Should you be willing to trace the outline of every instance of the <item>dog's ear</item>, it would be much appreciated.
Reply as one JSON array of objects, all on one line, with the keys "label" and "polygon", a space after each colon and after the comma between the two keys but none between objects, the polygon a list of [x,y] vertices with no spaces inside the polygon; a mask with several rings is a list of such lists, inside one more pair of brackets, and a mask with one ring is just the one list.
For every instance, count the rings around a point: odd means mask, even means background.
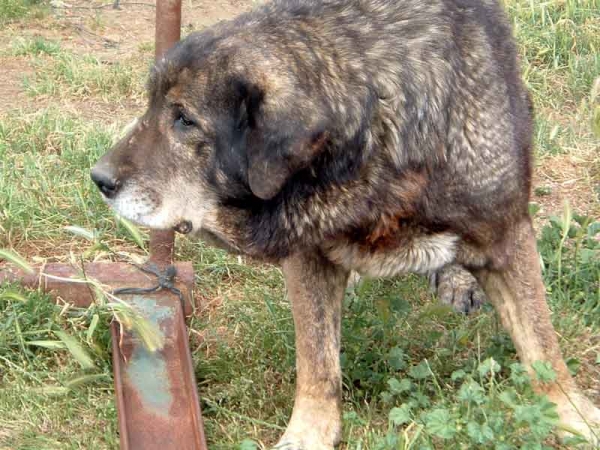
[{"label": "dog's ear", "polygon": [[270,199],[280,192],[287,180],[294,174],[300,170],[307,167],[315,157],[321,153],[327,141],[327,133],[324,127],[310,129],[299,117],[295,117],[292,110],[281,111],[276,114],[268,114],[264,111],[265,94],[257,87],[244,86],[237,91],[242,94],[238,116],[239,129],[245,128],[245,146],[247,161],[247,171],[249,187],[254,195],[264,200]]},{"label": "dog's ear", "polygon": [[248,182],[253,194],[264,200],[272,199],[283,187],[290,177],[300,170],[309,166],[311,162],[324,148],[327,136],[324,131],[311,134],[306,132],[287,134],[283,124],[281,129],[251,130],[248,136],[247,144],[248,164]]}]

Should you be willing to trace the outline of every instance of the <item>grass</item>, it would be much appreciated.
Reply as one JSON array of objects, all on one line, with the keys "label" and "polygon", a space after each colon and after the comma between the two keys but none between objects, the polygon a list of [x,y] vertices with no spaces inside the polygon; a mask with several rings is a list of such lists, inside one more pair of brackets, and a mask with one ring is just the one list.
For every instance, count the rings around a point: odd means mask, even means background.
[{"label": "grass", "polygon": [[[69,382],[83,374],[77,360],[64,351],[51,350],[41,345],[54,337],[53,331],[68,329],[70,333],[79,332],[90,324],[91,315],[64,313],[41,294],[30,292],[25,300],[10,300],[6,298],[7,293],[18,288],[5,287],[0,295],[0,303],[2,310],[0,314],[0,365],[3,369],[0,384],[0,409],[2,413],[0,420],[0,448],[37,449],[41,448],[100,448],[108,446],[113,448],[117,445],[116,430],[116,417],[111,397],[112,386],[110,386],[111,370],[109,363],[109,331],[104,321],[100,324],[93,338],[86,347],[93,355],[96,362],[96,373],[103,376],[92,379],[97,383],[81,384],[71,389],[65,389]],[[87,428],[92,423],[101,427],[94,433],[88,433]],[[60,403],[54,407],[48,407],[56,401]],[[69,444],[77,441],[79,447]],[[75,417],[78,425],[73,427]]]},{"label": "grass", "polygon": [[[466,318],[440,306],[428,291],[423,278],[412,276],[369,282],[346,293],[343,332],[344,450],[365,450],[449,448],[561,448],[550,432],[557,422],[550,406],[535,395],[516,360],[515,351],[491,307]],[[116,138],[125,121],[88,119],[60,108],[63,101],[77,102],[81,105],[127,101],[140,102],[148,45],[140,45],[139,53],[108,63],[63,46],[57,39],[16,37],[0,57],[18,58],[36,69],[23,84],[33,103],[43,100],[50,105],[32,113],[30,108],[0,114],[0,247],[20,252],[28,261],[122,259],[144,257],[134,236],[103,205],[88,177],[89,168]],[[203,302],[202,312],[191,320],[190,339],[210,449],[265,448],[277,439],[289,418],[294,389],[293,324],[279,269],[247,262],[191,240],[180,240],[177,247],[178,258],[193,261],[197,276],[197,295]],[[0,449],[118,449],[107,310],[98,304],[86,310],[51,304],[44,295],[12,285],[0,286]],[[600,105],[600,2],[596,0],[552,0],[541,3],[522,0],[504,0],[516,28],[525,79],[532,91],[537,110],[536,147],[539,158],[574,157],[590,166],[591,180],[599,190],[600,157],[592,123]],[[555,216],[540,219],[539,248],[544,261],[544,275],[553,317],[568,364],[580,384],[600,400],[597,387],[600,382],[600,229],[599,216],[586,217],[554,211]],[[30,3],[15,0],[0,0],[0,22],[29,21]],[[80,350],[91,356],[92,367],[82,368]],[[540,201],[554,193],[552,187],[540,186]],[[542,379],[553,375],[542,365],[536,375]],[[79,347],[66,346],[63,333],[72,337]]]},{"label": "grass", "polygon": [[592,130],[592,121],[598,104],[593,93],[593,84],[600,74],[600,0],[575,0],[540,2],[504,0],[512,19],[518,40],[526,82],[533,95],[538,118],[537,127],[537,148],[541,154],[554,154],[571,151],[591,150],[597,139]]},{"label": "grass", "polygon": [[59,42],[48,40],[38,36],[32,39],[28,39],[21,37],[14,39],[11,43],[11,51],[8,53],[17,56],[40,55],[44,54],[49,55],[57,55],[61,50]]},{"label": "grass", "polygon": [[116,222],[108,215],[89,180],[89,169],[113,142],[116,130],[75,118],[66,117],[58,110],[50,109],[28,114],[20,112],[7,115],[0,124],[0,157],[4,163],[0,167],[0,219],[0,246],[19,248],[20,243],[44,241],[51,245],[57,241],[68,241],[74,236],[63,227],[74,225],[103,230],[114,229]]},{"label": "grass", "polygon": [[32,63],[36,69],[34,77],[24,79],[24,85],[27,92],[33,96],[65,96],[70,98],[81,99],[94,97],[107,101],[116,101],[126,99],[139,99],[144,96],[143,84],[146,73],[142,68],[144,68],[143,61],[136,59],[124,62],[104,62],[90,55],[81,56],[65,51],[55,53],[53,59],[39,58]]},{"label": "grass", "polygon": [[47,12],[47,4],[42,0],[0,0],[0,25],[4,25],[14,21],[28,17],[41,18],[45,16]]}]

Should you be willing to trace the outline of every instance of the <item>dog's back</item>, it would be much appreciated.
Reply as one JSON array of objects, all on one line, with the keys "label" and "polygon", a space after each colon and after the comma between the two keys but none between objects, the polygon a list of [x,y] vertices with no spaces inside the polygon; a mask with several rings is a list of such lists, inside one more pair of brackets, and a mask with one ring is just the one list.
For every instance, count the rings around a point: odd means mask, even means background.
[{"label": "dog's back", "polygon": [[[256,53],[265,52],[261,57],[277,60],[276,67],[288,69],[276,97],[279,104],[290,102],[294,117],[313,116],[302,119],[308,129],[327,123],[333,156],[339,160],[334,168],[324,157],[322,171],[317,160],[312,168],[322,184],[353,178],[356,166],[370,165],[372,184],[403,185],[402,177],[425,174],[425,186],[410,207],[419,223],[432,229],[448,229],[475,242],[488,244],[503,237],[503,230],[526,214],[530,188],[532,113],[531,102],[522,82],[512,32],[504,12],[496,1],[466,0],[413,0],[289,1],[279,0],[265,5],[262,9],[241,18],[222,34],[247,33],[257,44]],[[371,215],[372,202],[364,202],[365,211],[360,211],[361,205],[354,201],[355,222]],[[388,198],[389,204],[378,194],[378,204],[391,210],[396,200]],[[299,178],[296,187],[307,178]],[[270,109],[267,96],[265,110]]]}]

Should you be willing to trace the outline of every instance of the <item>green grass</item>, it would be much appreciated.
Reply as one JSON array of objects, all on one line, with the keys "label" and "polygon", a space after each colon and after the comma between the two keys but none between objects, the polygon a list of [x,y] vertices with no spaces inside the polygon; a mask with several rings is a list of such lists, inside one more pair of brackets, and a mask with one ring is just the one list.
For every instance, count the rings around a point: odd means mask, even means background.
[{"label": "green grass", "polygon": [[[419,448],[431,448],[431,444],[485,449],[490,435],[510,449],[540,443],[556,420],[550,407],[533,394],[516,360],[514,348],[488,306],[483,313],[465,318],[440,305],[426,293],[423,280],[412,276],[401,279],[370,282],[346,294],[343,334],[345,437],[348,449],[394,449],[403,440],[412,440],[420,428]],[[187,240],[180,245],[180,258],[191,258],[195,262],[200,296],[215,303],[192,321],[191,341],[211,449],[232,449],[249,436],[272,442],[286,424],[293,394],[293,330],[290,310],[283,293],[281,272],[275,268],[244,265],[224,253]],[[106,321],[101,321],[90,339],[88,335],[89,323],[99,307],[88,310],[62,309],[36,293],[27,293],[12,285],[0,290],[0,365],[6,367],[0,376],[0,406],[9,431],[6,444],[10,448],[82,448],[115,448],[115,415],[110,372],[109,343]],[[588,362],[581,355],[581,343],[599,331],[600,295],[597,289],[600,274],[600,245],[597,241],[600,223],[576,216],[566,241],[560,244],[564,226],[560,219],[554,219],[545,227],[540,245],[546,266],[545,274],[556,325],[570,366],[575,373],[583,366],[594,364],[598,373],[598,355]],[[28,344],[32,341],[56,340],[56,330],[68,330],[95,360],[95,367],[86,373],[105,375],[90,383],[64,389],[83,373],[76,359],[65,349],[50,349]],[[72,424],[89,422],[87,429],[72,431]],[[446,416],[452,417],[450,428],[440,426]],[[25,293],[25,299],[16,299],[6,293]],[[44,413],[59,409],[49,420]],[[29,408],[15,408],[21,402]]]},{"label": "green grass", "polygon": [[[374,281],[354,292],[348,291],[345,301],[342,361],[344,373],[345,440],[349,449],[393,449],[414,438],[416,430],[423,428],[417,440],[420,448],[489,448],[491,432],[499,443],[496,448],[535,448],[548,433],[556,418],[544,402],[533,394],[516,360],[514,347],[487,306],[485,313],[469,317],[460,316],[440,305],[426,293],[423,280],[415,276],[396,280]],[[257,419],[271,424],[262,427],[261,438],[275,438],[290,411],[289,400],[292,390],[293,357],[291,316],[280,291],[273,293],[271,285],[281,276],[275,271],[263,272],[263,280],[252,280],[261,273],[256,269],[244,275],[249,269],[229,265],[224,289],[229,290],[228,282],[234,277],[235,299],[224,297],[218,314],[196,320],[195,328],[204,332],[201,349],[210,354],[199,357],[197,373],[205,397],[209,399],[205,407],[207,417],[215,416],[218,420],[208,422],[208,434],[221,436],[214,448],[231,448],[248,434]],[[600,245],[594,240],[600,223],[591,224],[588,218],[576,217],[567,240],[561,247],[562,224],[557,219],[546,226],[540,246],[546,263],[546,283],[550,291],[549,299],[569,365],[575,374],[584,362],[575,355],[582,350],[577,341],[588,339],[590,333],[597,333],[600,310],[600,295],[597,288],[600,274]],[[436,426],[436,417],[452,416],[450,428],[440,431]],[[214,273],[222,286],[221,272],[205,274],[206,263],[198,267],[202,281]],[[222,428],[215,425],[222,420],[236,425]],[[401,431],[412,422],[406,439]],[[188,258],[198,254],[197,250],[184,253]],[[440,433],[452,438],[440,441]],[[557,260],[560,251],[561,270]]]},{"label": "green grass", "polygon": [[116,101],[128,98],[141,98],[144,94],[143,87],[146,71],[140,69],[145,67],[139,59],[131,60],[127,62],[104,62],[92,56],[80,56],[64,51],[55,53],[52,58],[36,59],[33,63],[36,69],[35,74],[32,78],[25,77],[24,84],[27,92],[33,96],[45,95],[56,96],[67,96],[71,98],[83,99],[91,97],[99,98],[105,101]]},{"label": "green grass", "polygon": [[[558,445],[548,432],[556,422],[550,407],[534,395],[517,362],[514,348],[489,305],[477,315],[463,317],[439,305],[428,291],[422,278],[410,276],[365,283],[345,296],[342,357],[344,392],[344,450],[366,450],[449,448],[539,449]],[[177,248],[178,258],[194,262],[197,294],[204,304],[200,314],[191,321],[190,339],[210,449],[265,448],[277,439],[289,418],[294,390],[293,324],[279,268],[248,263],[192,240],[180,240]],[[113,449],[119,447],[110,358],[109,314],[102,304],[83,310],[52,305],[45,296],[13,285],[0,286],[0,449]],[[54,106],[38,110],[13,111],[0,116],[0,248],[11,248],[32,261],[43,257],[62,260],[127,259],[144,256],[128,230],[117,222],[101,201],[88,176],[90,166],[110,147],[124,123],[84,119]],[[591,121],[600,106],[599,76],[600,0],[531,2],[527,0],[506,0],[518,36],[525,79],[532,90],[538,115],[535,139],[539,156],[568,155],[585,160],[600,176],[600,156]],[[539,243],[553,318],[567,362],[581,385],[592,389],[600,383],[600,355],[597,338],[600,332],[600,217],[566,219],[556,210],[557,217],[544,218]],[[60,43],[45,38],[13,38],[4,55],[22,58],[37,70],[23,83],[33,102],[42,99],[108,103],[142,98],[148,44],[140,44],[140,53],[109,64],[61,47]],[[27,2],[0,0],[0,20],[25,20]],[[77,355],[63,345],[61,331],[73,336],[95,364],[83,370]],[[71,231],[66,226],[78,226],[91,232],[91,236]],[[551,376],[542,366],[538,376]],[[550,187],[542,189],[545,196],[553,194]]]},{"label": "green grass", "polygon": [[41,18],[47,14],[47,4],[42,0],[0,0],[0,25],[4,25],[8,23],[28,17]]},{"label": "green grass", "polygon": [[41,37],[37,37],[30,39],[20,37],[15,39],[11,43],[11,49],[9,53],[15,56],[26,56],[33,55],[38,56],[43,54],[50,55],[54,55],[60,53],[60,44],[57,42],[45,39]]},{"label": "green grass", "polygon": [[[592,132],[592,121],[597,102],[592,93],[594,81],[600,76],[600,0],[574,0],[539,2],[520,0],[504,0],[512,19],[519,44],[525,80],[533,95],[538,117],[538,152],[554,154],[592,146],[597,139]],[[553,140],[550,135],[557,125],[561,131]]]},{"label": "green grass", "polygon": [[140,45],[139,51],[124,60],[116,61],[102,60],[88,54],[81,55],[70,50],[62,49],[59,42],[39,37],[28,38],[18,37],[11,41],[10,48],[6,53],[13,56],[27,57],[34,70],[34,74],[23,77],[23,87],[31,97],[46,96],[81,100],[92,98],[108,102],[128,100],[138,100],[144,96],[144,85],[150,63],[147,46]]},{"label": "green grass", "polygon": [[[57,341],[53,331],[68,329],[70,333],[81,333],[89,325],[91,316],[86,312],[61,311],[42,295],[35,293],[28,294],[26,300],[11,300],[6,298],[7,292],[13,292],[21,288],[7,286],[0,291],[0,409],[0,448],[23,449],[57,448],[100,448],[108,446],[114,449],[117,444],[116,415],[112,402],[111,369],[109,362],[109,330],[104,320],[99,326],[94,336],[85,345],[94,358],[97,366],[94,371],[98,376],[94,378],[87,377],[87,381],[70,389],[65,387],[84,374],[77,361],[65,351],[49,350],[40,345],[49,340]],[[98,426],[94,433],[88,433],[88,426]],[[36,346],[30,342],[40,342]]]},{"label": "green grass", "polygon": [[63,228],[72,225],[101,230],[114,228],[114,220],[103,205],[89,177],[89,171],[94,162],[112,145],[115,130],[75,118],[66,117],[58,110],[50,109],[34,113],[14,112],[0,122],[0,193],[0,246],[19,247],[19,243],[46,241],[51,247],[55,241],[67,241],[74,236]]}]

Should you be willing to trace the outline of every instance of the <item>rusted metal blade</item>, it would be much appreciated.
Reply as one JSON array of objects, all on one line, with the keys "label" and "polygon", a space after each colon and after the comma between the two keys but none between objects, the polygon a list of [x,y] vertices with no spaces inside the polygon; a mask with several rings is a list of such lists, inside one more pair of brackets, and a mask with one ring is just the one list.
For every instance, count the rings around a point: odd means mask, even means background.
[{"label": "rusted metal blade", "polygon": [[[35,289],[39,288],[79,307],[86,307],[92,304],[95,298],[94,290],[89,283],[76,282],[85,278],[96,281],[110,289],[127,287],[148,288],[157,285],[156,276],[141,271],[136,267],[130,264],[113,262],[98,262],[96,263],[87,263],[80,267],[67,264],[57,263],[47,264],[37,268],[33,274],[29,274],[8,264],[0,265],[0,282],[19,282],[28,287]],[[194,279],[193,267],[191,262],[180,262],[174,265],[177,270],[176,287],[181,290],[185,304],[185,312],[188,316],[192,314],[194,307],[193,295]]]},{"label": "rusted metal blade", "polygon": [[113,367],[117,399],[121,450],[207,450],[193,367],[184,319],[179,302],[171,293],[160,294],[127,296],[127,300],[144,317],[156,325],[166,344],[161,350],[150,352],[135,334],[121,330],[118,323],[112,324]]}]

